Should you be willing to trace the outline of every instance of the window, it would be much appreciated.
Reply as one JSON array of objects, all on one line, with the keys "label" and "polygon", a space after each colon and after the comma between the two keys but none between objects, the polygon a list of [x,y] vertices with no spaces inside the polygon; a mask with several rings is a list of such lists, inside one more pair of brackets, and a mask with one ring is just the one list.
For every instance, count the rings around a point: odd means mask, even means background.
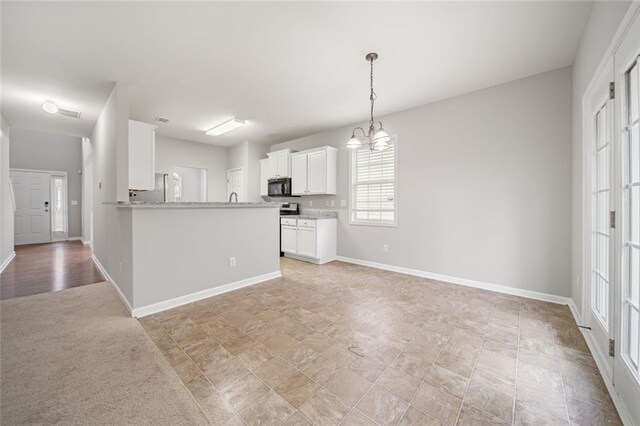
[{"label": "window", "polygon": [[51,223],[50,227],[51,235],[51,240],[55,241],[67,239],[68,235],[68,225],[67,188],[67,178],[66,174],[58,172],[50,172],[50,219]]},{"label": "window", "polygon": [[370,151],[367,144],[350,152],[351,191],[350,206],[350,224],[392,226],[397,225],[396,197],[396,168],[397,138],[393,135],[389,147],[386,151]]}]

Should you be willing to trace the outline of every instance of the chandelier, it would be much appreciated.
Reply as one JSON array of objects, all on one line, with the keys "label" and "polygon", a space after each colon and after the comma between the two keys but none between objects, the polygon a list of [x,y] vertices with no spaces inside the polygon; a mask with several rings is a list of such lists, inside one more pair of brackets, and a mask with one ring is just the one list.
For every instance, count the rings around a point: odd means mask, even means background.
[{"label": "chandelier", "polygon": [[[382,122],[378,121],[379,129],[375,129],[376,123],[374,119],[374,101],[376,100],[377,96],[373,88],[373,62],[378,58],[378,54],[373,52],[366,55],[366,60],[370,62],[370,99],[371,105],[368,135],[362,127],[357,127],[353,130],[352,135],[346,146],[348,149],[356,149],[361,147],[363,143],[363,139],[365,139],[371,151],[382,151],[389,148],[390,135],[383,129]],[[362,133],[362,138],[356,137],[356,133],[359,129]]]}]

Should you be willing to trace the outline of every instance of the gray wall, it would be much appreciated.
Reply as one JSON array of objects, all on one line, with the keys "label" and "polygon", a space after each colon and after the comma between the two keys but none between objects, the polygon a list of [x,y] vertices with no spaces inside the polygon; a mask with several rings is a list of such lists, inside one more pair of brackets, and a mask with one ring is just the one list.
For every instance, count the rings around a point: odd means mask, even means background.
[{"label": "gray wall", "polygon": [[225,201],[226,195],[227,148],[185,140],[156,135],[156,173],[169,173],[169,199],[173,201],[173,188],[171,184],[171,175],[176,166],[207,169],[207,183],[208,201]]},{"label": "gray wall", "polygon": [[[139,308],[156,303],[268,274],[279,272],[278,209],[274,207],[264,208],[166,208],[119,209],[133,211],[134,257],[136,261],[134,271],[135,286],[134,293],[134,308]],[[237,267],[229,268],[229,257],[236,257]]]},{"label": "gray wall", "polygon": [[628,9],[630,2],[595,2],[586,25],[573,68],[573,151],[572,226],[572,298],[582,313],[582,295],[578,283],[582,278],[582,245],[583,237],[582,208],[583,198],[582,194],[583,170],[582,99],[584,93],[613,38],[621,21]]},{"label": "gray wall", "polygon": [[93,243],[94,255],[105,269],[127,300],[132,304],[133,296],[132,271],[132,244],[131,211],[126,209],[118,209],[114,206],[103,203],[128,199],[128,177],[127,168],[122,166],[122,162],[127,162],[129,102],[128,88],[122,84],[116,83],[98,119],[90,137],[93,160]]},{"label": "gray wall", "polygon": [[[338,255],[500,285],[569,297],[571,290],[571,68],[568,67],[383,117],[386,129],[398,136],[398,228],[348,225],[347,208],[339,209]],[[325,207],[327,201],[348,200],[348,153],[344,146],[354,126],[350,126],[271,146],[273,150],[290,147],[298,150],[325,145],[338,146],[338,196],[302,197],[303,207],[312,199],[315,207]],[[382,244],[389,244],[389,253],[382,252]]]},{"label": "gray wall", "polygon": [[[66,171],[68,178],[68,196],[69,238],[82,237],[82,176],[79,172],[82,168],[82,141],[80,137],[60,135],[16,128],[11,128],[11,137],[10,167],[14,168],[55,171]],[[77,205],[71,205],[72,200],[77,201]]]},{"label": "gray wall", "polygon": [[9,128],[4,118],[0,114],[0,202],[0,266],[4,263],[14,251],[14,226],[13,209],[10,196],[9,183],[10,144],[10,137]]}]

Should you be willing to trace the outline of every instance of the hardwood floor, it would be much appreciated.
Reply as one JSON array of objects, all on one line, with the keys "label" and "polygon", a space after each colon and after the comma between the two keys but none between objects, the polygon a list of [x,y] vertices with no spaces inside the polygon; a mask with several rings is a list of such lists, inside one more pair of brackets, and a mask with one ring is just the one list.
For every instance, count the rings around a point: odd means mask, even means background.
[{"label": "hardwood floor", "polygon": [[78,241],[65,241],[61,242],[15,246],[16,257],[0,275],[0,300],[8,299],[61,290],[106,281],[91,259],[91,249]]}]

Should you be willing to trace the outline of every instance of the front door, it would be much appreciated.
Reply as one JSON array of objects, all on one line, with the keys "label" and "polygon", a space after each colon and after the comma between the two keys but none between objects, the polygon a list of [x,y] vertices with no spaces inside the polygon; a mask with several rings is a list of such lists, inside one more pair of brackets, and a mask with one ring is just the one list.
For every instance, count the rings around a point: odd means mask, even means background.
[{"label": "front door", "polygon": [[43,172],[11,170],[10,175],[14,193],[16,208],[14,217],[15,223],[15,245],[47,242],[51,241],[50,190],[50,173]]}]

